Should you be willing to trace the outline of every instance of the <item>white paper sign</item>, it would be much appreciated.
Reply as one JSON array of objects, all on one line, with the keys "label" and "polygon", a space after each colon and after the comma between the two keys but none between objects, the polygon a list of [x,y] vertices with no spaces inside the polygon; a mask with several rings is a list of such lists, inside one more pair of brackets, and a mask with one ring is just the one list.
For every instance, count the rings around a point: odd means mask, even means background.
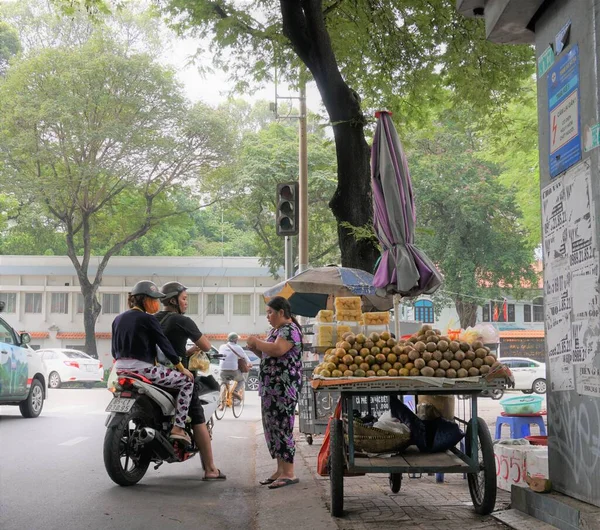
[{"label": "white paper sign", "polygon": [[587,363],[585,364],[580,364],[575,367],[575,371],[577,391],[580,394],[600,398],[600,367],[592,363]]},{"label": "white paper sign", "polygon": [[593,263],[597,262],[597,251],[595,239],[595,218],[592,199],[591,178],[591,168],[589,160],[585,160],[568,171],[565,176],[564,187],[566,198],[567,236],[568,245],[567,249],[570,265],[572,271],[588,267]]},{"label": "white paper sign", "polygon": [[572,334],[573,360],[574,364],[585,363],[592,361],[595,357],[600,346],[600,326],[597,318],[592,320],[581,320],[572,322]]},{"label": "white paper sign", "polygon": [[550,387],[552,391],[566,391],[575,389],[572,359],[571,354],[565,354],[556,356],[549,358]]},{"label": "white paper sign", "polygon": [[542,190],[543,251],[545,264],[551,266],[555,260],[567,256],[567,231],[566,196],[563,184],[562,179],[557,179]]},{"label": "white paper sign", "polygon": [[573,320],[590,319],[598,319],[600,316],[599,291],[598,277],[591,275],[584,276],[578,275],[574,275],[572,281],[572,292]]}]

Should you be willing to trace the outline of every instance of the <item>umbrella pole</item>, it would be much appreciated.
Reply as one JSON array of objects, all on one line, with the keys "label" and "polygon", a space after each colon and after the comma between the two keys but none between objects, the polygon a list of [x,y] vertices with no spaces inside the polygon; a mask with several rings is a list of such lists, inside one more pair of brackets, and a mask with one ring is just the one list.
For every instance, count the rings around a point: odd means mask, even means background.
[{"label": "umbrella pole", "polygon": [[401,336],[400,323],[399,311],[400,307],[400,302],[401,298],[399,294],[394,294],[393,298],[394,314],[396,340],[400,340]]}]

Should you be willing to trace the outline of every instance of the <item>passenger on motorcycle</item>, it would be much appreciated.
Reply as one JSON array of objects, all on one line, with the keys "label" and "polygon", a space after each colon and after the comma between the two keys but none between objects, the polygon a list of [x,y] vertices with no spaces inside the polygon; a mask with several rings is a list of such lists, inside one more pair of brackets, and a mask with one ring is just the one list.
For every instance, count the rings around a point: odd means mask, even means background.
[{"label": "passenger on motorcycle", "polygon": [[[176,402],[175,420],[170,435],[172,439],[182,441],[189,445],[191,441],[184,429],[193,389],[193,376],[183,365],[168,339],[163,332],[157,319],[152,315],[159,310],[159,300],[163,295],[152,281],[140,281],[132,289],[129,299],[130,309],[116,317],[112,325],[112,355],[116,360],[115,367],[117,371],[125,370],[139,374],[161,387],[170,388],[179,390]],[[175,365],[175,370],[156,364],[157,345],[162,350],[167,358]]]},{"label": "passenger on motorcycle", "polygon": [[[164,284],[162,288],[164,310],[156,314],[163,331],[171,343],[182,364],[187,368],[190,356],[197,351],[209,351],[211,347],[209,340],[204,336],[192,319],[184,315],[188,306],[188,299],[187,288],[179,282],[174,281]],[[226,477],[216,466],[214,462],[210,436],[207,426],[203,408],[198,398],[199,387],[201,378],[195,378],[193,395],[188,413],[190,417],[195,441],[200,453],[205,471],[204,480],[226,479]],[[195,345],[188,349],[186,345],[189,338]]]}]

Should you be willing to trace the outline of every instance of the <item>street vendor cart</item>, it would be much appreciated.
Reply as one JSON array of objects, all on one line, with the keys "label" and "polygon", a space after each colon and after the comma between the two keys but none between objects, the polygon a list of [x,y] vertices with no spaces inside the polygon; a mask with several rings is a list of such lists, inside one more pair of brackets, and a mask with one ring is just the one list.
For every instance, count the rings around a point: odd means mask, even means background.
[{"label": "street vendor cart", "polygon": [[[477,398],[483,393],[502,387],[502,380],[487,381],[482,378],[470,378],[466,380],[433,379],[424,377],[408,377],[404,378],[381,378],[343,381],[316,379],[312,381],[313,388],[322,392],[339,393],[342,407],[342,419],[332,418],[330,426],[330,458],[331,514],[338,517],[343,513],[344,474],[377,473],[388,473],[392,492],[399,492],[403,474],[424,473],[454,473],[467,474],[468,484],[475,511],[480,514],[488,514],[494,509],[496,498],[496,470],[492,440],[487,425],[477,414]],[[463,450],[456,447],[442,453],[421,453],[413,446],[394,456],[383,457],[360,455],[355,448],[355,430],[354,421],[348,421],[353,415],[352,405],[357,396],[369,400],[381,396],[395,396],[414,395],[417,402],[418,396],[427,395],[470,395],[471,413],[469,419],[456,417],[455,421],[467,428]]]}]

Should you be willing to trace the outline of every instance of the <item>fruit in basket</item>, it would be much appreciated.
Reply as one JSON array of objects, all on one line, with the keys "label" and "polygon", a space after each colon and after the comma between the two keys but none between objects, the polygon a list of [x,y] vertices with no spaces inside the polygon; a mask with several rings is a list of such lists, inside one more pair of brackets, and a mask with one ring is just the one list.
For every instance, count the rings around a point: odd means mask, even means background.
[{"label": "fruit in basket", "polygon": [[341,359],[342,358],[347,354],[346,350],[342,348],[336,348],[335,353],[336,356]]},{"label": "fruit in basket", "polygon": [[440,351],[436,350],[437,351],[432,352],[432,355],[433,359],[438,361],[439,362],[443,359],[443,355]]},{"label": "fruit in basket", "polygon": [[404,367],[405,368],[410,371],[410,370],[414,368],[414,364],[411,362],[409,362],[405,364]]},{"label": "fruit in basket", "polygon": [[386,340],[386,342],[387,346],[391,348],[394,347],[397,343],[396,339],[392,338],[390,338]]},{"label": "fruit in basket", "polygon": [[440,361],[440,368],[444,370],[448,370],[450,367],[450,363],[448,360],[444,359]]},{"label": "fruit in basket", "polygon": [[435,370],[435,369],[439,368],[439,362],[436,360],[431,359],[427,364],[427,365]]},{"label": "fruit in basket", "polygon": [[409,372],[409,376],[419,376],[420,374],[420,370],[416,368],[411,368]]},{"label": "fruit in basket", "polygon": [[440,339],[437,344],[437,349],[442,352],[442,353],[447,351],[448,350],[449,344],[447,341]]},{"label": "fruit in basket", "polygon": [[460,378],[464,378],[468,376],[468,372],[466,369],[462,368],[461,367],[458,371],[457,369],[457,377]]},{"label": "fruit in basket", "polygon": [[369,370],[370,369],[370,365],[368,363],[364,362],[359,364],[359,369],[365,371],[365,372]]},{"label": "fruit in basket", "polygon": [[343,372],[349,369],[348,365],[344,364],[339,364],[337,367],[337,369],[342,372]]},{"label": "fruit in basket", "polygon": [[430,352],[432,352],[436,351],[437,347],[437,344],[433,342],[428,342],[426,345],[426,350]]},{"label": "fruit in basket", "polygon": [[383,363],[387,361],[387,357],[383,354],[381,353],[377,353],[373,352],[373,348],[371,351],[375,356],[376,362],[381,365]]},{"label": "fruit in basket", "polygon": [[355,356],[354,357],[354,363],[359,365],[364,362],[365,362],[365,358],[363,356],[359,355]]},{"label": "fruit in basket", "polygon": [[322,369],[319,375],[321,375],[323,377],[331,377],[331,373],[330,371],[326,369]]},{"label": "fruit in basket", "polygon": [[350,370],[345,370],[343,374],[344,377],[350,377],[354,376],[354,372],[353,372]]},{"label": "fruit in basket", "polygon": [[370,350],[371,354],[376,356],[376,359],[378,355],[383,355],[381,354],[381,350],[379,347],[375,346],[373,346]]},{"label": "fruit in basket", "polygon": [[477,351],[477,349],[483,349],[484,347],[484,346],[483,342],[479,341],[474,341],[472,345],[472,349],[475,351]]},{"label": "fruit in basket", "polygon": [[475,358],[472,362],[473,362],[473,367],[477,368],[479,369],[484,363],[483,359],[479,358]]},{"label": "fruit in basket", "polygon": [[368,349],[371,349],[376,346],[375,345],[374,342],[369,339],[365,341],[364,346],[364,347]]},{"label": "fruit in basket", "polygon": [[427,377],[432,377],[435,375],[435,371],[433,368],[429,367],[425,367],[420,370],[420,375]]},{"label": "fruit in basket", "polygon": [[380,365],[376,364],[372,364],[374,365],[371,365],[371,370],[375,371],[376,372],[381,369]]},{"label": "fruit in basket", "polygon": [[467,342],[463,341],[461,341],[460,344],[460,349],[464,352],[465,352],[469,351],[471,347],[470,346]]},{"label": "fruit in basket", "polygon": [[386,362],[381,365],[382,370],[389,371],[391,368],[392,370],[392,364],[388,363],[390,362]]},{"label": "fruit in basket", "polygon": [[387,347],[387,342],[382,340],[379,340],[375,342],[375,345],[381,349],[382,349],[385,347]]},{"label": "fruit in basket", "polygon": [[358,365],[355,363],[354,363],[349,366],[349,370],[353,371],[353,372],[357,370],[358,369],[359,369]]},{"label": "fruit in basket", "polygon": [[403,368],[399,370],[399,376],[401,376],[405,377],[410,375],[410,371],[408,369],[404,368]]},{"label": "fruit in basket", "polygon": [[447,350],[443,352],[443,358],[448,361],[452,361],[454,358],[454,353],[449,350]]},{"label": "fruit in basket", "polygon": [[360,333],[356,335],[355,340],[357,342],[360,344],[364,344],[365,341],[366,343],[366,337],[364,334]]},{"label": "fruit in basket", "polygon": [[432,335],[432,336],[427,337],[427,343],[432,342],[437,344],[439,340],[439,339],[436,335]]},{"label": "fruit in basket", "polygon": [[415,360],[414,363],[415,368],[421,369],[420,370],[426,366],[426,362],[423,359],[419,358]]},{"label": "fruit in basket", "polygon": [[458,352],[460,348],[460,344],[459,343],[455,341],[451,341],[449,344],[449,349],[453,352]]},{"label": "fruit in basket", "polygon": [[490,366],[484,364],[479,368],[480,372],[481,375],[485,375],[485,374],[489,373],[490,369],[491,369]]},{"label": "fruit in basket", "polygon": [[422,358],[427,362],[431,361],[433,359],[433,355],[432,352],[430,352],[426,351],[422,353]]},{"label": "fruit in basket", "polygon": [[435,377],[444,378],[446,375],[446,371],[440,368],[439,368],[435,370]]},{"label": "fruit in basket", "polygon": [[399,361],[404,365],[405,365],[409,362],[409,358],[408,355],[404,354],[401,354],[399,357]]},{"label": "fruit in basket", "polygon": [[343,350],[347,351],[351,349],[351,344],[347,341],[345,340],[340,343],[340,348],[345,349]]},{"label": "fruit in basket", "polygon": [[446,377],[448,378],[452,378],[452,379],[457,377],[457,373],[455,369],[451,368],[450,367],[447,371],[446,369]]},{"label": "fruit in basket", "polygon": [[478,368],[472,367],[468,370],[469,376],[473,377],[481,375],[480,374],[480,372]]},{"label": "fruit in basket", "polygon": [[357,350],[353,348],[352,347],[349,351],[348,349],[348,354],[353,355],[351,356],[355,356],[359,354]]},{"label": "fruit in basket", "polygon": [[381,348],[381,353],[385,355],[389,355],[391,353],[391,349],[388,347],[385,347]]},{"label": "fruit in basket", "polygon": [[364,377],[366,376],[366,372],[364,370],[358,369],[356,370],[354,370],[354,376],[359,377]]},{"label": "fruit in basket", "polygon": [[399,362],[397,362],[393,363],[393,369],[399,370],[403,368],[403,364]]},{"label": "fruit in basket", "polygon": [[373,342],[375,343],[379,341],[380,339],[379,333],[373,332],[369,335],[369,339]]},{"label": "fruit in basket", "polygon": [[387,361],[393,364],[397,362],[398,358],[395,354],[391,353],[390,352],[387,356]]},{"label": "fruit in basket", "polygon": [[387,340],[391,339],[391,334],[387,331],[385,331],[380,334],[380,338],[387,341]]},{"label": "fruit in basket", "polygon": [[366,348],[361,348],[359,352],[360,355],[366,358],[367,356],[371,354],[371,353],[370,349]]},{"label": "fruit in basket", "polygon": [[365,362],[370,365],[373,365],[376,361],[375,357],[369,353],[364,358]]},{"label": "fruit in basket", "polygon": [[366,373],[366,377],[372,377],[376,376],[376,372],[372,370],[367,370]]},{"label": "fruit in basket", "polygon": [[413,343],[415,343],[419,341],[420,340],[419,337],[414,336],[410,338],[409,337],[408,342],[415,344]]},{"label": "fruit in basket", "polygon": [[392,368],[388,370],[388,376],[395,377],[399,375],[399,374],[398,370]]},{"label": "fruit in basket", "polygon": [[496,362],[496,358],[490,355],[489,355],[484,358],[484,362],[486,365],[493,366]]},{"label": "fruit in basket", "polygon": [[348,354],[347,354],[343,356],[342,361],[344,364],[348,366],[348,365],[353,364],[354,360],[354,358],[352,355]]},{"label": "fruit in basket", "polygon": [[377,371],[377,376],[378,376],[382,377],[387,376],[387,371],[381,369]]},{"label": "fruit in basket", "polygon": [[398,355],[402,354],[403,350],[403,347],[398,345],[396,345],[392,347],[392,353]]},{"label": "fruit in basket", "polygon": [[457,361],[462,362],[465,358],[465,354],[463,351],[459,350],[460,351],[455,352],[454,357]]},{"label": "fruit in basket", "polygon": [[450,367],[455,370],[457,370],[462,367],[461,366],[460,362],[456,360],[451,360],[450,363]]},{"label": "fruit in basket", "polygon": [[485,358],[488,354],[488,353],[484,348],[480,348],[476,349],[474,348],[476,356],[479,358]]},{"label": "fruit in basket", "polygon": [[343,376],[343,372],[340,372],[342,371],[336,369],[331,372],[331,376],[334,377],[341,377]]},{"label": "fruit in basket", "polygon": [[325,367],[326,369],[331,372],[337,368],[336,364],[330,362],[325,365]]},{"label": "fruit in basket", "polygon": [[469,359],[464,359],[461,363],[461,367],[467,370],[469,370],[473,365],[472,361]]},{"label": "fruit in basket", "polygon": [[421,329],[421,332],[425,333],[433,329],[432,326],[428,324],[424,324]]}]

